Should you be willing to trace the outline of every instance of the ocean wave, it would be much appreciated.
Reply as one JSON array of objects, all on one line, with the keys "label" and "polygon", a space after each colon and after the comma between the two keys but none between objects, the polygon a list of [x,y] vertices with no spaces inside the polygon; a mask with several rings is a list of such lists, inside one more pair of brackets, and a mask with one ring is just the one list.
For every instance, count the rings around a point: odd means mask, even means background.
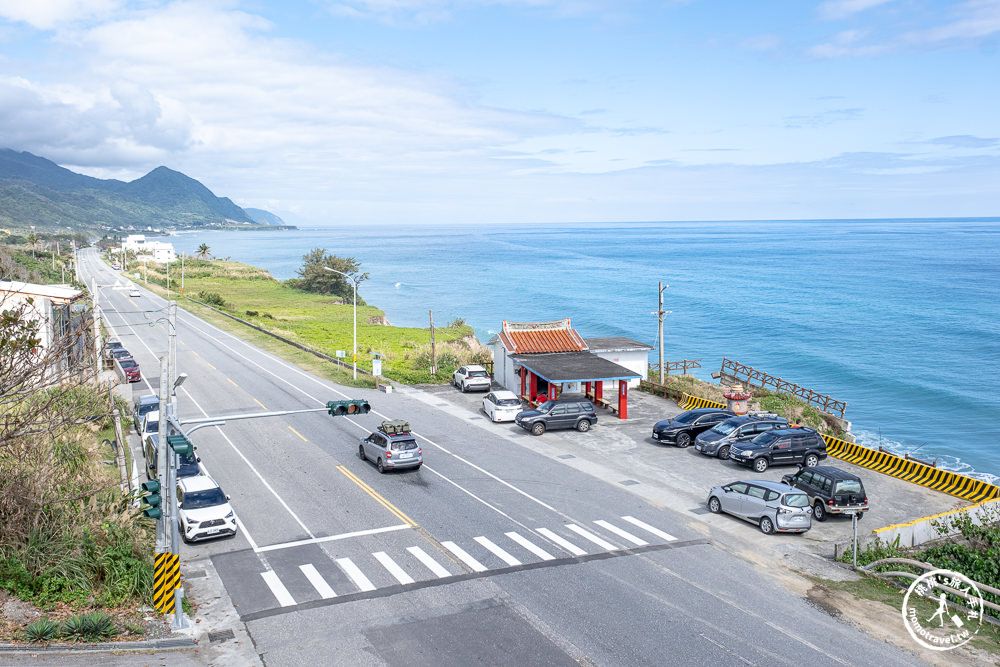
[{"label": "ocean wave", "polygon": [[978,471],[959,457],[953,455],[938,453],[931,450],[924,450],[924,444],[914,446],[881,437],[876,433],[860,430],[854,433],[857,444],[874,449],[880,446],[891,453],[900,456],[909,455],[925,461],[930,460],[935,462],[940,469],[961,474],[975,479],[993,484],[1000,484],[1000,476],[994,474]]}]

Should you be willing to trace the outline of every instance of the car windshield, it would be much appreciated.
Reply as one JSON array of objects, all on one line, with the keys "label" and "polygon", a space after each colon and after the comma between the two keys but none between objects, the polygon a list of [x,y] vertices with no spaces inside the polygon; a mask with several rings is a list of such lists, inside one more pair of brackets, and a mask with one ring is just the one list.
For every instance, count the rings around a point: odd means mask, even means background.
[{"label": "car windshield", "polygon": [[186,493],[183,497],[183,508],[189,510],[206,508],[221,505],[227,502],[227,500],[221,489],[217,487],[210,489]]},{"label": "car windshield", "polygon": [[141,417],[151,412],[158,410],[158,403],[152,403],[154,404],[140,405],[139,410],[139,416]]},{"label": "car windshield", "polygon": [[841,480],[837,482],[835,494],[861,494],[861,485],[859,480]]},{"label": "car windshield", "polygon": [[726,421],[716,425],[716,426],[711,429],[712,432],[717,433],[723,435],[727,435],[733,432],[737,428],[738,424],[732,423]]},{"label": "car windshield", "polygon": [[417,449],[417,444],[415,440],[403,440],[401,441],[395,441],[391,443],[391,451],[405,451]]},{"label": "car windshield", "polygon": [[137,363],[131,359],[124,359],[119,361],[122,368],[127,368],[136,367]]},{"label": "car windshield", "polygon": [[770,445],[773,441],[779,437],[773,432],[765,432],[753,438],[751,442],[756,445]]},{"label": "car windshield", "polygon": [[147,422],[145,429],[146,433],[154,432],[158,433],[159,430],[157,421],[153,421],[151,422]]},{"label": "car windshield", "polygon": [[692,423],[696,419],[701,415],[698,413],[691,412],[683,413],[676,418],[672,420],[673,423],[686,424]]},{"label": "car windshield", "polygon": [[520,407],[521,403],[519,399],[515,398],[507,398],[503,399],[497,399],[497,406],[508,407]]},{"label": "car windshield", "polygon": [[789,493],[784,496],[781,503],[786,506],[801,508],[808,507],[809,505],[809,500],[806,494],[794,493],[796,494]]},{"label": "car windshield", "polygon": [[543,413],[548,413],[558,404],[554,401],[546,401],[536,407],[536,410]]},{"label": "car windshield", "polygon": [[485,371],[479,371],[473,370],[468,372],[468,377],[488,377],[488,373]]},{"label": "car windshield", "polygon": [[200,469],[196,457],[192,454],[186,454],[178,457],[178,468],[177,473],[180,478],[196,475],[200,473]]}]

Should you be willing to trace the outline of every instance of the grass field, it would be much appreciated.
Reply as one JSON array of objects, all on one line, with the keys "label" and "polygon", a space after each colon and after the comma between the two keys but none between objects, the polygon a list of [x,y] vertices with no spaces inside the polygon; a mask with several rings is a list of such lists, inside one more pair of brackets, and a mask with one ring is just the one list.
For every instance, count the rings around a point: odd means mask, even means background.
[{"label": "grass field", "polygon": [[[332,356],[339,350],[346,352],[344,360],[350,363],[353,343],[353,305],[337,297],[315,294],[291,288],[261,269],[235,262],[216,260],[186,260],[184,270],[184,296],[206,302],[217,308],[303,345]],[[431,335],[429,329],[386,326],[384,312],[374,306],[358,305],[357,313],[358,368],[370,371],[374,354],[382,355],[383,376],[405,383],[431,383],[448,381],[452,371],[460,365],[474,360],[483,361],[484,348],[475,340],[472,328],[464,325],[435,328],[438,368],[437,375],[430,374],[430,351]],[[164,267],[151,264],[146,267],[150,287],[155,283],[165,296],[166,274]],[[179,296],[180,282],[179,265],[171,266],[170,287],[175,296]]]}]

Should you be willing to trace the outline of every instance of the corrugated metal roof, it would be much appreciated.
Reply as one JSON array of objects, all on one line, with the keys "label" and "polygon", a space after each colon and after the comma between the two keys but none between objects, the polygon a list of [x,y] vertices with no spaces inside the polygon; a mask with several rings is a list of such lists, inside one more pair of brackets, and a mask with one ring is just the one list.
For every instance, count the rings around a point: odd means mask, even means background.
[{"label": "corrugated metal roof", "polygon": [[42,285],[16,281],[0,280],[0,292],[6,292],[17,293],[29,296],[42,296],[55,300],[65,302],[71,301],[80,297],[83,293],[79,290],[66,285]]}]

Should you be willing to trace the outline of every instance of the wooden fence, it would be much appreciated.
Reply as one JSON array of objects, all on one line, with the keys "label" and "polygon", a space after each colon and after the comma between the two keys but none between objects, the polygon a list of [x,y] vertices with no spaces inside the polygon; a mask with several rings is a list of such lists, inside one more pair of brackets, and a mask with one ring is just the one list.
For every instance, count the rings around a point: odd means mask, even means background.
[{"label": "wooden fence", "polygon": [[730,375],[751,385],[767,389],[770,385],[776,392],[791,394],[816,407],[828,413],[838,413],[843,419],[846,409],[846,402],[836,400],[827,395],[820,394],[796,384],[785,381],[753,368],[725,358],[723,360],[721,372]]},{"label": "wooden fence", "polygon": [[[689,360],[685,360],[679,361],[670,361],[664,362],[664,373],[669,374],[671,370],[682,370],[683,375],[687,373],[688,369],[701,368],[701,359]],[[651,376],[655,374],[658,376],[660,369],[660,363],[650,363],[648,366],[648,371]]]}]

